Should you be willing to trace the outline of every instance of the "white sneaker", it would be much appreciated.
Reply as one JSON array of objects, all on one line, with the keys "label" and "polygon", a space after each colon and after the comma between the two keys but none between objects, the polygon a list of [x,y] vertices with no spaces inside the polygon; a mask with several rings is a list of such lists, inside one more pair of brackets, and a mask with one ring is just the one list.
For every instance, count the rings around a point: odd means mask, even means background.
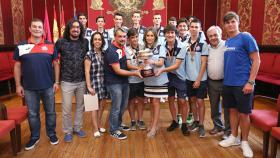
[{"label": "white sneaker", "polygon": [[102,127],[100,127],[99,130],[99,132],[104,133],[106,132],[106,129]]},{"label": "white sneaker", "polygon": [[240,145],[240,141],[239,138],[235,137],[231,134],[228,138],[219,142],[219,145],[223,147],[227,147]]},{"label": "white sneaker", "polygon": [[101,137],[101,133],[98,131],[96,132],[94,132],[94,137],[96,138]]},{"label": "white sneaker", "polygon": [[253,156],[253,152],[249,145],[248,141],[242,141],[241,144],[241,148],[243,152],[244,157],[247,157],[252,158]]}]

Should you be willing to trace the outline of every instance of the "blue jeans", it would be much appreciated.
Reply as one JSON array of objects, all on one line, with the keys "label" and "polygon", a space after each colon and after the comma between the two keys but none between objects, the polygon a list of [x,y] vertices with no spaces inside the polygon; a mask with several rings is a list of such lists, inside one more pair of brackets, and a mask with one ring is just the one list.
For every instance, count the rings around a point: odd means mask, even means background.
[{"label": "blue jeans", "polygon": [[122,122],[122,117],[128,103],[129,91],[129,84],[127,83],[123,84],[119,84],[107,85],[107,89],[110,94],[111,100],[111,109],[109,118],[110,130],[111,133],[116,131],[120,129],[119,128]]},{"label": "blue jeans", "polygon": [[39,139],[40,137],[40,129],[41,125],[40,116],[40,99],[41,99],[43,103],[43,107],[45,112],[45,116],[46,132],[49,138],[50,137],[56,135],[55,129],[56,127],[56,120],[55,103],[55,99],[53,89],[53,87],[49,88],[40,90],[25,90],[25,100],[27,104],[29,112],[28,114],[28,118],[31,134],[31,138],[29,139]]}]

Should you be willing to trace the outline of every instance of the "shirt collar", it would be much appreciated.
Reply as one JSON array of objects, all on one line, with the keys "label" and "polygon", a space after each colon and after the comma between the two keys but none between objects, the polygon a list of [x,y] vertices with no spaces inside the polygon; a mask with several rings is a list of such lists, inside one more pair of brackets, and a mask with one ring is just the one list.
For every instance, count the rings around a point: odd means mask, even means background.
[{"label": "shirt collar", "polygon": [[222,44],[223,43],[221,39],[216,47],[213,47],[210,43],[211,48],[215,49],[219,48]]},{"label": "shirt collar", "polygon": [[[31,44],[36,44],[35,42],[35,41],[32,40],[31,37],[28,39],[28,43]],[[43,38],[42,37],[39,43],[36,43],[38,44],[44,44],[45,43]]]},{"label": "shirt collar", "polygon": [[[173,49],[176,50],[177,48],[178,43],[176,39],[175,40]],[[168,44],[166,40],[165,46],[168,51],[169,49],[168,48]]]},{"label": "shirt collar", "polygon": [[123,46],[119,46],[119,44],[116,44],[118,43],[114,41],[114,42],[111,43],[116,47],[120,49],[123,49],[125,47]]}]

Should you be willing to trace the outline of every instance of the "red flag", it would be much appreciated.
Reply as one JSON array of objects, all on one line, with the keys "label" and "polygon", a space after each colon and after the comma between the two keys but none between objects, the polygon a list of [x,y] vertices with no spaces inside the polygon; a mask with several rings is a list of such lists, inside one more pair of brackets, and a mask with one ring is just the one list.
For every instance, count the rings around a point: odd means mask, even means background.
[{"label": "red flag", "polygon": [[54,6],[54,14],[53,29],[53,39],[54,43],[58,40],[59,36],[59,32],[58,28],[57,19],[55,7],[55,4]]},{"label": "red flag", "polygon": [[44,39],[45,39],[51,42],[52,42],[51,34],[49,21],[47,7],[45,3],[45,10],[44,25],[44,35],[43,33]]},{"label": "red flag", "polygon": [[63,4],[61,9],[60,16],[60,36],[63,37],[63,35],[65,28],[64,14]]}]

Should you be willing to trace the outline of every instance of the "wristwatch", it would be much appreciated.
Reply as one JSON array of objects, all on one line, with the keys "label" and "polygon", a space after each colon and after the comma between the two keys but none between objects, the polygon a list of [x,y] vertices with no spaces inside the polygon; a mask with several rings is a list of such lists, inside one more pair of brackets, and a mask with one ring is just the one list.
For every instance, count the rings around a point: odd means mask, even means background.
[{"label": "wristwatch", "polygon": [[246,82],[253,86],[255,85],[255,81],[253,80],[249,80],[251,81]]}]

